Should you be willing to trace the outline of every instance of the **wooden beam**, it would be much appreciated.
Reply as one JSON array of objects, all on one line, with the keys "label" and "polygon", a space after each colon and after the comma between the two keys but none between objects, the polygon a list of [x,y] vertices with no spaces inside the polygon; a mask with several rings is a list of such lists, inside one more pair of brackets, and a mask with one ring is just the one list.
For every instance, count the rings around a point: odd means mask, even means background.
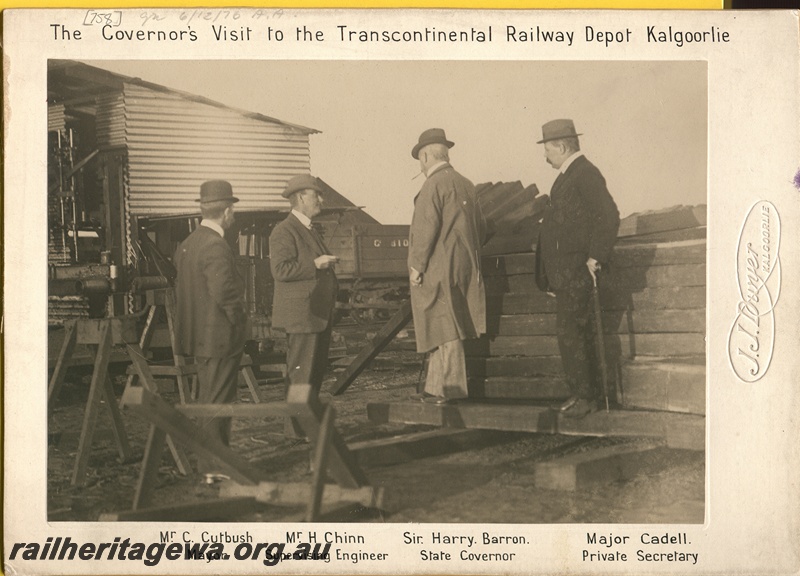
[{"label": "wooden beam", "polygon": [[[622,357],[634,358],[640,355],[647,356],[692,356],[705,354],[705,344],[704,333],[689,333],[627,334],[606,334],[606,346],[610,350],[617,350]],[[485,336],[478,339],[465,341],[465,353],[469,356],[553,356],[559,354],[557,339],[554,335],[536,335],[532,336],[497,336],[491,339]]]},{"label": "wooden beam", "polygon": [[215,499],[170,506],[138,509],[100,515],[99,521],[167,521],[171,522],[190,521],[195,522],[232,520],[247,514],[254,512],[255,499],[251,497],[238,497]]},{"label": "wooden beam", "polygon": [[375,467],[388,466],[446,454],[501,444],[515,439],[517,436],[503,432],[484,430],[446,429],[436,429],[350,444],[349,448],[362,467]]},{"label": "wooden beam", "polygon": [[249,418],[253,419],[266,418],[279,418],[284,417],[287,413],[288,407],[286,403],[282,402],[273,402],[269,403],[249,404],[195,404],[177,405],[173,408],[189,418],[214,417],[218,417]]},{"label": "wooden beam", "polygon": [[325,409],[320,428],[319,434],[313,455],[313,463],[311,491],[311,497],[308,504],[306,520],[309,522],[315,522],[319,516],[325,484],[328,458],[331,450],[330,441],[333,430],[334,410],[332,406],[328,405]]},{"label": "wooden beam", "polygon": [[117,400],[110,377],[106,375],[103,389],[103,393],[105,400],[105,404],[108,410],[112,425],[112,430],[118,449],[121,462],[127,462],[131,457],[131,451],[125,427],[120,412]]},{"label": "wooden beam", "polygon": [[674,206],[664,209],[633,214],[621,220],[618,233],[619,237],[670,231],[707,225],[704,212],[696,210],[694,206]]},{"label": "wooden beam", "polygon": [[337,379],[333,386],[332,395],[338,395],[343,393],[366,367],[406,325],[412,319],[411,300],[404,302],[401,307],[379,331],[366,347],[362,349],[353,361]]},{"label": "wooden beam", "polygon": [[136,487],[132,508],[134,510],[147,507],[151,501],[153,491],[157,483],[157,479],[158,471],[161,460],[166,439],[166,433],[160,428],[151,423],[145,448],[143,460],[141,465],[140,474]]},{"label": "wooden beam", "polygon": [[686,443],[693,442],[698,445],[704,444],[704,433],[705,417],[696,415],[665,412],[623,410],[599,411],[580,419],[572,419],[564,417],[546,407],[520,404],[491,404],[472,401],[442,407],[424,403],[411,401],[400,403],[367,404],[368,419],[376,423],[401,423],[511,431],[549,433],[580,436],[636,436],[666,439],[688,431]]},{"label": "wooden beam", "polygon": [[[664,266],[636,266],[610,269],[611,271],[600,276],[601,290],[615,290],[629,292],[639,291],[646,288],[671,287],[705,286],[706,282],[705,264],[677,264]],[[486,287],[487,293],[498,294],[525,294],[540,291],[536,285],[534,274],[527,273],[504,276],[491,276],[486,278]]]},{"label": "wooden beam", "polygon": [[[320,435],[320,427],[323,417],[324,407],[310,385],[291,385],[287,394],[287,403],[290,416],[296,418],[305,434],[314,442]],[[369,484],[366,477],[353,456],[349,451],[345,442],[336,429],[333,429],[330,434],[330,449],[328,471],[338,484],[347,488],[356,488]]]},{"label": "wooden beam", "polygon": [[[312,496],[312,487],[309,483],[286,482],[261,482],[256,485],[243,485],[227,481],[220,484],[220,497],[226,498],[239,497],[250,497],[261,503],[279,506],[307,506]],[[343,488],[335,484],[326,484],[322,497],[321,503],[323,507],[327,507],[344,502],[356,503],[368,508],[382,508],[384,504],[384,489],[367,486],[356,488]]]},{"label": "wooden beam", "polygon": [[688,228],[677,230],[651,233],[627,237],[619,237],[617,241],[617,246],[628,244],[657,243],[664,243],[693,240],[702,239],[706,239],[707,235],[707,228],[704,226],[700,227]]},{"label": "wooden beam", "polygon": [[[611,259],[613,267],[618,268],[637,266],[654,266],[684,264],[704,264],[706,260],[706,241],[702,239],[660,243],[623,244],[615,247]],[[535,273],[535,252],[487,256],[482,257],[482,272],[485,277]]]},{"label": "wooden beam", "polygon": [[243,483],[254,484],[261,480],[262,473],[251,467],[247,461],[233,452],[204,428],[194,422],[154,393],[144,388],[132,387],[126,390],[122,399],[122,405],[144,419],[159,427],[179,443],[193,451],[199,456],[215,462],[222,471],[238,482]]},{"label": "wooden beam", "polygon": [[536,464],[534,468],[534,482],[537,488],[553,490],[572,491],[592,489],[620,480],[627,480],[635,477],[640,467],[635,464],[643,458],[643,453],[654,452],[659,444],[650,440],[632,445],[626,444],[595,449],[565,456]]},{"label": "wooden beam", "polygon": [[[705,333],[705,314],[697,311],[675,310],[632,310],[628,312],[619,310],[603,312],[603,326],[605,333],[612,334],[694,332]],[[526,314],[491,316],[487,320],[487,331],[489,335],[515,336],[556,335],[556,314]]]},{"label": "wooden beam", "polygon": [[517,377],[547,375],[563,375],[563,364],[560,355],[550,356],[490,357],[470,357],[466,358],[468,374],[472,377],[501,377],[512,375]]},{"label": "wooden beam", "polygon": [[77,328],[74,320],[65,324],[65,333],[64,338],[48,388],[48,411],[52,411],[61,389],[77,342]]},{"label": "wooden beam", "polygon": [[510,375],[485,378],[470,378],[469,385],[469,397],[477,399],[492,399],[555,400],[570,397],[570,391],[563,376],[542,376],[532,377]]},{"label": "wooden beam", "polygon": [[100,324],[97,336],[97,346],[96,357],[81,431],[74,469],[71,480],[73,486],[83,485],[99,409],[107,376],[109,355],[112,347],[112,323],[107,321]]},{"label": "wooden beam", "polygon": [[[706,286],[684,287],[665,287],[645,288],[634,292],[618,290],[601,290],[601,303],[604,311],[634,309],[640,310],[649,309],[674,309],[685,310],[706,308]],[[556,313],[556,299],[542,292],[531,291],[527,293],[497,293],[487,292],[487,311],[488,315],[538,313]]]},{"label": "wooden beam", "polygon": [[624,407],[705,414],[706,404],[706,373],[705,364],[702,358],[697,359],[701,362],[689,363],[682,363],[678,361],[648,362],[631,362],[622,366],[622,391],[621,400]]}]

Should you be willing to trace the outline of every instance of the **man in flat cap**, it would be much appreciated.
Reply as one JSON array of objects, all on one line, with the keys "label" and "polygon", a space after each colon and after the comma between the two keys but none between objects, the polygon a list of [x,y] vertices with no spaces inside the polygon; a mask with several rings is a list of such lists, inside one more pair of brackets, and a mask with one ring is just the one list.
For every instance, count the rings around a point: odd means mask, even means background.
[{"label": "man in flat cap", "polygon": [[485,227],[473,184],[449,165],[449,149],[455,145],[446,138],[444,130],[435,127],[422,133],[412,151],[412,157],[418,160],[426,180],[415,200],[414,213],[410,230],[408,263],[411,288],[411,300],[418,353],[430,353],[424,391],[411,397],[434,404],[446,404],[468,396],[463,340],[480,336],[485,330],[485,292],[480,267],[480,251]]},{"label": "man in flat cap", "polygon": [[[239,200],[233,196],[231,184],[222,180],[212,180],[201,184],[199,201],[202,218],[201,224],[178,247],[174,260],[177,271],[176,286],[176,326],[178,354],[195,356],[198,382],[198,402],[205,404],[233,402],[236,397],[238,372],[246,338],[247,317],[243,299],[244,283],[237,271],[234,252],[224,238],[225,231],[234,223],[234,204]],[[227,446],[229,442],[231,418],[212,418],[202,423],[210,435]],[[200,461],[199,467],[208,484],[223,478],[210,462]]]},{"label": "man in flat cap", "polygon": [[[312,228],[312,219],[320,214],[323,201],[323,189],[316,177],[307,174],[294,177],[287,184],[282,196],[288,199],[292,207],[290,215],[275,227],[269,239],[271,272],[275,282],[272,323],[273,327],[286,329],[287,337],[287,391],[292,384],[310,384],[315,394],[319,392],[327,366],[333,314],[338,290],[337,280],[333,267],[339,259],[330,253],[319,234]],[[302,438],[306,436],[293,419],[286,419],[285,436],[292,438]]]},{"label": "man in flat cap", "polygon": [[619,225],[619,212],[601,173],[581,152],[578,137],[572,119],[557,119],[543,125],[543,139],[536,143],[543,144],[546,161],[559,172],[551,190],[550,199],[543,218],[536,253],[536,281],[540,289],[556,295],[558,344],[567,381],[572,397],[558,408],[567,417],[580,418],[595,410],[597,394],[593,329],[590,320],[590,303],[597,274],[608,261],[615,243]]}]

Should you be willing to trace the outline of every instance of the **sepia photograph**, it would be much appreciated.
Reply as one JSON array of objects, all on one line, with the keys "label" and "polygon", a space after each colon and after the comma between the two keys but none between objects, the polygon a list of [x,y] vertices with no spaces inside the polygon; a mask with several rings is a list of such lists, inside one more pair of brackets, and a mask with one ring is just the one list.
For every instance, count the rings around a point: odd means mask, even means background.
[{"label": "sepia photograph", "polygon": [[[705,62],[91,62],[49,60],[48,65],[48,359],[50,372],[48,434],[48,519],[97,521],[106,515],[145,520],[282,521],[307,509],[319,489],[315,514],[338,514],[346,520],[502,523],[600,522],[702,523],[704,519],[707,85]],[[296,385],[311,384],[305,394],[317,420],[305,423],[278,413]],[[227,422],[209,421],[213,404],[226,404]],[[322,437],[323,405],[331,409],[329,438]],[[326,498],[326,473],[340,495]]]},{"label": "sepia photograph", "polygon": [[[314,10],[212,8],[12,11],[4,12],[4,561],[7,574],[102,573],[215,573],[433,574],[796,573],[798,516],[795,376],[800,272],[797,249],[800,67],[779,73],[779,62],[797,61],[798,14],[666,11]],[[751,50],[769,35],[776,40],[770,50]]]}]

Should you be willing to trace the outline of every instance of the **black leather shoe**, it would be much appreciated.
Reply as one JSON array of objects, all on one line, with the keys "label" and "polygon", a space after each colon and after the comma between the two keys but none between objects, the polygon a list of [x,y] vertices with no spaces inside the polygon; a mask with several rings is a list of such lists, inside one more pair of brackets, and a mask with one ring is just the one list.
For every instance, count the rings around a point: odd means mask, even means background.
[{"label": "black leather shoe", "polygon": [[579,397],[572,396],[565,401],[561,403],[555,404],[550,407],[553,411],[562,412],[569,410],[573,406],[579,401]]},{"label": "black leather shoe", "polygon": [[208,485],[214,485],[230,479],[230,476],[220,473],[207,473],[203,475],[202,483]]},{"label": "black leather shoe", "polygon": [[561,413],[564,417],[576,419],[580,419],[584,417],[588,414],[596,411],[597,409],[596,402],[584,399],[578,399],[573,405]]}]

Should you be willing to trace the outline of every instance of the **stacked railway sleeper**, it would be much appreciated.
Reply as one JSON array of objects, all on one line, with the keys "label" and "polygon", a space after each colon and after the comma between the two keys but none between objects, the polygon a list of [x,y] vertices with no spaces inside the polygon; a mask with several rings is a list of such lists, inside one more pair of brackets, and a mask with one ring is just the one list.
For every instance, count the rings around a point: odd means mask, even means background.
[{"label": "stacked railway sleeper", "polygon": [[[543,198],[535,198],[528,213],[500,228],[484,247],[482,263],[487,295],[487,334],[466,344],[471,402],[440,408],[409,402],[368,406],[369,417],[376,422],[400,422],[468,428],[557,433],[573,435],[652,437],[675,447],[703,450],[705,433],[706,208],[681,206],[632,215],[622,220],[614,256],[599,278],[602,315],[611,412],[601,411],[582,420],[565,421],[548,409],[551,403],[569,396],[557,343],[555,298],[539,290],[535,283],[535,246]],[[598,371],[598,391],[602,388]]]},{"label": "stacked railway sleeper", "polygon": [[[601,276],[602,321],[609,378],[612,386],[611,399],[623,407],[705,414],[705,208],[677,207],[661,211],[634,215],[623,220],[613,258]],[[471,396],[490,398],[555,399],[567,396],[556,336],[555,299],[540,291],[534,281],[535,253],[525,253],[484,255],[483,269],[487,288],[488,334],[466,346],[471,377]]]}]

